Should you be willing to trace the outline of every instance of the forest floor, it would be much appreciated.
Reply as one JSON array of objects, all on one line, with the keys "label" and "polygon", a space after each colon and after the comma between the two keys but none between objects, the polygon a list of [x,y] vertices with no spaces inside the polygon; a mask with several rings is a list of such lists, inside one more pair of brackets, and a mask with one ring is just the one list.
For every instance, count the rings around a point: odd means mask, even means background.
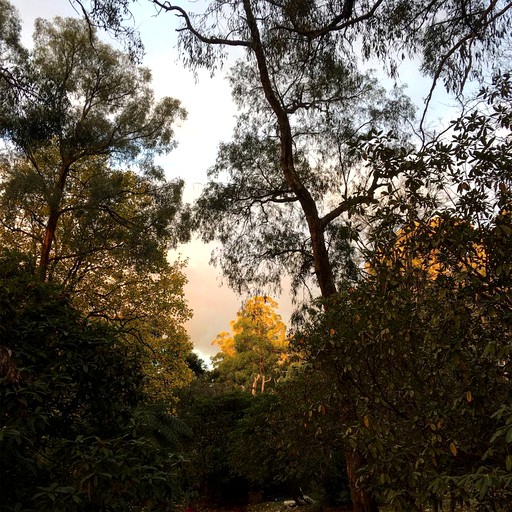
[{"label": "forest floor", "polygon": [[287,505],[282,501],[269,501],[251,505],[232,507],[215,508],[203,507],[191,507],[194,512],[351,512],[353,507],[320,507],[314,504],[295,507],[291,507]]},{"label": "forest floor", "polygon": [[[295,507],[290,507],[281,501],[270,501],[257,504],[244,506],[216,508],[204,507],[193,508],[191,512],[352,512],[353,510],[351,506],[335,506],[328,507],[316,505],[307,505]],[[381,512],[393,512],[393,509],[389,507],[380,507]],[[460,511],[464,509],[456,509]],[[449,511],[449,508],[444,509]],[[430,510],[428,507],[426,510]]]}]

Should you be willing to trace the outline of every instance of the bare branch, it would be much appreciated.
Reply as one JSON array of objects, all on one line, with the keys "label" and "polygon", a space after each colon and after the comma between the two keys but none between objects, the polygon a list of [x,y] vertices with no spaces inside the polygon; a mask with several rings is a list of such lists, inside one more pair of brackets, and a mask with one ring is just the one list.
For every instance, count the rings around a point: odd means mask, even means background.
[{"label": "bare branch", "polygon": [[[470,44],[475,40],[479,38],[480,34],[475,31],[474,24],[469,27],[470,31],[467,35],[463,37],[444,55],[435,71],[429,92],[425,101],[425,105],[420,122],[420,132],[423,132],[423,127],[427,112],[432,96],[446,64],[456,51],[463,47],[466,43]],[[492,0],[487,9],[483,11],[478,21],[479,26],[484,28],[490,25],[512,8],[512,3],[510,2],[502,9],[486,20],[488,15],[496,5],[498,0]],[[462,83],[459,89],[462,89],[468,77],[471,70],[469,65],[466,67]]]},{"label": "bare branch", "polygon": [[249,41],[216,37],[208,37],[200,33],[193,25],[187,12],[181,7],[174,5],[167,1],[163,2],[159,0],[152,0],[152,2],[166,12],[175,12],[177,17],[182,18],[187,26],[177,30],[180,31],[187,30],[202,42],[206,44],[219,45],[234,46],[252,48],[252,43]]}]

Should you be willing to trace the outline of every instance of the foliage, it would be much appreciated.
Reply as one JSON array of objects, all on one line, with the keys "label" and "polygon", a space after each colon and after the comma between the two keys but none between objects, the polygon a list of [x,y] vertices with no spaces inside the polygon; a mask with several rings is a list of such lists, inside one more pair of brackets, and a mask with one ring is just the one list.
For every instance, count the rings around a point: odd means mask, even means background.
[{"label": "foliage", "polygon": [[[392,0],[370,2],[365,0],[318,2],[301,1],[278,3],[268,0],[250,3],[257,21],[262,28],[262,42],[275,53],[289,56],[289,61],[299,67],[308,41],[312,43],[324,40],[331,42],[336,50],[352,58],[370,59],[379,60],[392,73],[399,74],[399,64],[407,57],[419,59],[425,75],[443,79],[448,89],[460,91],[467,78],[484,70],[487,63],[500,58],[500,51],[506,50],[507,36],[506,28],[510,17],[510,5],[505,2],[476,2],[469,5],[461,0],[443,0],[426,6],[418,1],[404,2]],[[243,1],[231,2],[224,1],[207,3],[202,11],[186,9],[171,2],[148,0],[150,4],[181,17],[183,25],[181,32],[181,45],[186,55],[186,62],[192,66],[204,66],[215,69],[226,56],[226,49],[235,46],[250,50],[250,26],[244,10],[246,6]],[[133,36],[133,30],[126,26],[132,0],[73,0],[86,8],[93,19],[119,34],[123,31]]]},{"label": "foliage", "polygon": [[210,503],[227,504],[244,504],[247,498],[248,482],[239,476],[230,463],[228,455],[231,444],[230,436],[249,406],[252,396],[239,390],[223,390],[214,385],[213,387],[207,375],[181,391],[177,410],[178,416],[190,429],[192,434],[184,446],[185,453],[188,463],[184,468],[184,485],[189,500],[194,501],[204,500]]},{"label": "foliage", "polygon": [[[20,42],[20,22],[17,11],[13,7],[8,0],[2,0],[0,3],[0,109],[0,119],[8,112],[8,105],[18,97],[28,85],[24,82],[20,72],[20,65],[25,56],[25,51]],[[0,122],[4,122],[3,118]]]},{"label": "foliage", "polygon": [[0,232],[3,246],[31,253],[38,262],[40,277],[63,284],[78,308],[88,317],[108,319],[127,339],[127,343],[140,343],[147,348],[144,354],[148,388],[154,399],[171,400],[173,388],[187,382],[192,377],[184,361],[191,347],[183,325],[191,315],[182,293],[185,280],[182,262],[167,262],[167,250],[188,237],[188,211],[182,204],[182,180],[167,181],[153,158],[173,148],[173,123],[186,115],[176,99],[166,98],[156,102],[151,89],[149,71],[131,64],[127,56],[100,41],[84,22],[72,19],[56,19],[53,23],[40,20],[36,25],[34,50],[28,54],[24,70],[32,82],[34,96],[11,102],[8,119],[2,124],[4,139],[11,143],[0,163]]},{"label": "foliage", "polygon": [[192,371],[195,377],[200,377],[207,372],[207,365],[201,357],[196,353],[192,351],[187,357],[186,360],[187,365]]},{"label": "foliage", "polygon": [[299,504],[305,493],[324,505],[341,505],[350,501],[350,495],[346,478],[342,444],[337,436],[337,415],[335,410],[312,406],[317,396],[325,389],[325,384],[305,372],[295,372],[285,381],[280,382],[273,392],[257,395],[230,435],[229,458],[231,466],[251,483],[252,487],[264,490],[266,495],[277,495],[295,499]]},{"label": "foliage", "polygon": [[[311,243],[312,220],[305,216],[299,194],[284,178],[280,166],[280,141],[275,135],[275,124],[265,103],[256,78],[248,65],[240,64],[232,73],[234,95],[243,110],[232,141],[220,145],[216,165],[209,170],[209,180],[196,205],[196,221],[204,241],[218,240],[223,244],[214,255],[214,261],[220,265],[230,284],[237,289],[250,289],[251,285],[258,287],[280,286],[284,270],[292,279],[292,293],[296,294],[315,279],[315,258]],[[372,203],[375,192],[394,177],[361,173],[360,159],[349,153],[349,148],[358,143],[359,138],[377,130],[395,130],[403,134],[405,119],[412,115],[412,107],[401,91],[396,91],[388,96],[372,76],[355,73],[342,63],[330,62],[331,70],[311,71],[322,76],[327,74],[331,81],[327,84],[311,83],[312,95],[334,99],[307,102],[289,114],[294,166],[303,187],[307,189],[317,210],[318,230],[322,231],[329,260],[336,282],[357,277],[352,240],[357,238],[357,226],[351,218],[358,205]],[[296,100],[278,75],[279,92],[286,111]]]},{"label": "foliage", "polygon": [[213,342],[220,346],[221,351],[214,359],[215,368],[220,380],[229,382],[246,390],[251,390],[252,394],[264,393],[267,385],[273,386],[285,369],[288,357],[287,353],[288,341],[286,337],[286,327],[281,318],[274,310],[279,306],[274,300],[268,297],[259,296],[249,299],[237,314],[237,320],[231,322],[233,336],[225,332],[219,334]]},{"label": "foliage", "polygon": [[[216,258],[231,284],[237,287],[279,285],[283,269],[290,273],[296,291],[298,285],[308,281],[313,268],[322,294],[327,296],[335,292],[334,280],[340,277],[354,278],[350,241],[359,231],[348,219],[357,207],[366,208],[376,200],[376,192],[395,185],[392,174],[358,175],[360,161],[347,151],[347,146],[359,135],[372,133],[371,128],[401,130],[401,122],[411,116],[410,107],[398,89],[395,96],[386,98],[371,76],[357,71],[361,61],[384,62],[392,75],[397,75],[400,63],[407,57],[423,59],[422,70],[433,79],[433,88],[441,77],[449,90],[460,92],[469,78],[486,75],[486,63],[507,49],[506,27],[510,18],[510,5],[506,2],[477,2],[470,6],[463,0],[446,0],[425,6],[422,2],[367,1],[347,2],[284,2],[263,1],[211,2],[194,12],[173,3],[151,0],[162,11],[176,14],[180,20],[179,41],[185,63],[193,68],[201,66],[214,70],[222,65],[231,47],[239,47],[246,55],[232,69],[231,77],[234,97],[242,108],[233,142],[221,146],[217,165],[211,170],[211,181],[198,204],[198,222],[204,239],[218,239],[223,245]],[[79,2],[97,23],[119,31],[132,3],[128,0],[91,0]]]},{"label": "foliage", "polygon": [[[186,231],[172,228],[174,222],[179,221],[182,182],[166,182],[160,169],[154,165],[154,157],[172,148],[173,122],[185,116],[177,101],[168,97],[156,102],[148,84],[151,78],[148,70],[131,64],[126,56],[102,42],[80,20],[55,18],[54,24],[40,20],[36,24],[34,47],[27,60],[26,73],[38,91],[36,97],[13,103],[8,117],[0,128],[5,141],[12,143],[12,150],[4,166],[5,180],[9,182],[7,199],[30,201],[23,213],[10,220],[9,228],[33,239],[40,251],[39,262],[41,277],[47,278],[58,224],[72,222],[75,231],[84,228],[84,240],[80,240],[80,233],[68,233],[68,239],[78,238],[82,246],[75,248],[74,261],[91,253],[112,248],[125,241],[134,264],[162,257],[161,252],[186,235]],[[87,246],[94,228],[91,224],[94,213],[111,216],[107,233],[111,239],[107,247]],[[124,177],[113,168],[121,163],[138,164],[142,173],[140,177],[133,174]],[[125,234],[120,240],[112,225]],[[122,203],[109,209],[110,201]],[[54,259],[58,260],[68,255],[58,254]]]},{"label": "foliage", "polygon": [[125,510],[153,501],[157,510],[164,510],[177,496],[175,444],[161,442],[151,433],[157,430],[153,424],[142,428],[143,376],[138,349],[128,347],[118,340],[112,330],[100,322],[88,322],[71,305],[69,297],[61,288],[36,281],[33,264],[28,257],[4,251],[0,258],[0,362],[1,450],[2,510]]},{"label": "foliage", "polygon": [[334,411],[311,409],[312,397],[325,387],[309,375],[300,380],[295,373],[268,392],[251,397],[248,393],[227,387],[215,379],[215,372],[203,376],[181,392],[177,415],[192,429],[192,435],[186,443],[186,457],[189,462],[184,468],[189,490],[189,499],[224,504],[244,504],[251,500],[251,492],[269,497],[303,498],[303,492],[311,493],[323,503],[334,504],[346,503],[349,494],[344,473],[343,451],[334,433],[337,429],[333,416]]},{"label": "foliage", "polygon": [[[347,441],[365,455],[366,463],[359,475],[382,499],[404,510],[438,502],[448,496],[461,501],[470,499],[489,510],[506,509],[510,500],[511,438],[509,409],[512,398],[509,379],[512,342],[510,242],[512,231],[510,208],[510,92],[508,76],[497,76],[494,87],[483,92],[477,108],[454,122],[452,140],[438,140],[398,165],[416,165],[426,174],[442,164],[446,169],[445,185],[454,195],[451,206],[433,212],[417,210],[417,189],[413,187],[407,202],[383,205],[379,224],[375,223],[375,249],[367,278],[355,287],[345,287],[322,311],[318,310],[297,343],[317,372],[333,384],[323,400],[335,405],[347,400],[356,405],[357,416],[343,419],[341,429]],[[404,221],[394,235],[384,238],[381,234],[395,224],[402,214]]]}]

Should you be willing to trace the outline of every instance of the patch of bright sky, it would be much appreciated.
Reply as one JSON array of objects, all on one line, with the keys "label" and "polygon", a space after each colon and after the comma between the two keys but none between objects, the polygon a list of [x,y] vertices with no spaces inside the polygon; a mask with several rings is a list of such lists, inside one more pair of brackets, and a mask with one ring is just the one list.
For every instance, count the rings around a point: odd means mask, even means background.
[{"label": "patch of bright sky", "polygon": [[[206,171],[214,163],[219,143],[230,139],[234,125],[235,107],[232,101],[228,83],[219,72],[213,79],[207,71],[199,71],[197,77],[180,64],[175,45],[176,18],[170,14],[163,13],[159,15],[149,3],[139,2],[135,4],[135,26],[139,29],[145,49],[144,65],[152,69],[154,89],[157,97],[170,96],[179,99],[188,112],[187,120],[177,127],[175,136],[179,146],[159,161],[169,179],[180,177],[186,181],[185,200],[192,201],[197,197],[206,181]],[[229,323],[243,303],[241,299],[225,286],[221,286],[222,281],[219,271],[208,264],[212,247],[195,240],[171,253],[173,258],[188,258],[187,274],[188,282],[185,288],[186,297],[195,314],[186,327],[197,352],[206,359],[218,350],[210,345],[220,331],[229,330]],[[23,22],[23,44],[30,47],[34,21],[37,17],[50,18],[57,16],[79,16],[68,0],[11,0],[18,10]],[[420,110],[431,84],[430,80],[420,77],[415,64],[404,60],[399,69],[401,79],[408,85],[406,91]],[[430,110],[429,123],[438,126],[453,108],[453,102],[439,87],[432,101],[436,108]],[[289,296],[276,297],[280,305],[279,311],[284,321],[288,321],[293,308]],[[386,80],[386,86],[392,86],[394,81]]]}]

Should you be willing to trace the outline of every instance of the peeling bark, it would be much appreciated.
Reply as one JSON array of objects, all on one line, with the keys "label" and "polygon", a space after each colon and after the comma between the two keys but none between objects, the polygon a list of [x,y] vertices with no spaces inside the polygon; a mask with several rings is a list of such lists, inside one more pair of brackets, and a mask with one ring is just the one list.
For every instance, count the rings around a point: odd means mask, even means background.
[{"label": "peeling bark", "polygon": [[257,375],[254,379],[252,385],[252,395],[255,396],[256,396],[257,392],[257,384],[261,377],[260,373],[259,375],[258,373]]}]

